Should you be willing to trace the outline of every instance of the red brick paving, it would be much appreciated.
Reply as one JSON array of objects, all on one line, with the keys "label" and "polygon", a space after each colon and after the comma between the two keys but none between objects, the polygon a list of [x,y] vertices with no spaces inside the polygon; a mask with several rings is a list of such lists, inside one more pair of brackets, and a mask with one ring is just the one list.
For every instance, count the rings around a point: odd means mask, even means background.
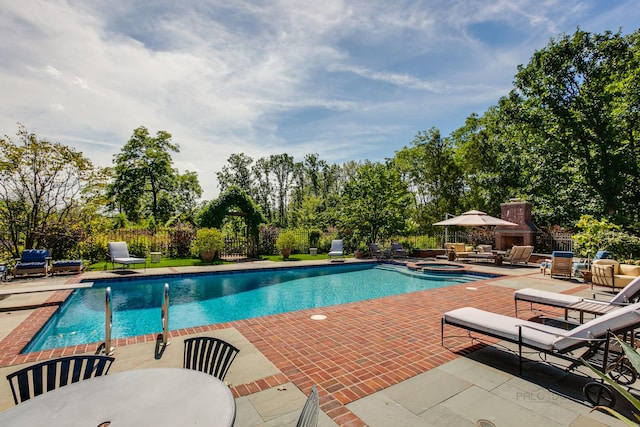
[{"label": "red brick paving", "polygon": [[[346,408],[347,404],[422,373],[474,350],[469,339],[452,330],[443,347],[440,342],[440,318],[445,311],[465,306],[471,306],[508,315],[514,315],[513,290],[483,281],[342,305],[300,311],[220,324],[170,331],[173,337],[233,327],[241,333],[282,373],[253,382],[232,387],[235,397],[244,396],[291,381],[306,394],[315,383],[320,394],[321,409],[338,424],[344,426],[365,426],[364,422]],[[39,308],[13,332],[0,342],[0,367],[70,354],[95,351],[96,344],[78,346],[22,355],[18,353],[53,312],[55,307]],[[156,334],[116,340],[117,346],[156,340]],[[319,321],[310,319],[311,314],[324,314],[328,319]],[[67,296],[60,291],[50,298],[59,300]]]}]

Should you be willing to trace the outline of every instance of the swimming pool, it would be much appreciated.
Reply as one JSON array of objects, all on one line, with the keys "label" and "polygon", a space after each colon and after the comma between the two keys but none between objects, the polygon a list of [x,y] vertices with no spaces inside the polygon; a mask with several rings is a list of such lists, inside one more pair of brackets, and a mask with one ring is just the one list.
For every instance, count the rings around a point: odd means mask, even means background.
[{"label": "swimming pool", "polygon": [[112,309],[112,338],[121,338],[162,332],[161,309],[165,283],[169,283],[169,326],[171,330],[244,319],[311,308],[341,304],[441,287],[483,279],[487,275],[461,274],[426,274],[410,271],[405,267],[373,263],[324,266],[268,269],[231,272],[164,276],[159,278],[127,279],[96,281],[91,288],[76,289],[23,351],[29,352],[103,341],[105,320],[105,288],[111,287]]}]

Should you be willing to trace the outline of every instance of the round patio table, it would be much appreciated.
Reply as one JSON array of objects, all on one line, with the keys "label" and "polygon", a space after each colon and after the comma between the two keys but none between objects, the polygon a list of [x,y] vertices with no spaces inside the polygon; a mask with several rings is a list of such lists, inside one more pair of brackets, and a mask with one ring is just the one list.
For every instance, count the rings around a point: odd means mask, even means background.
[{"label": "round patio table", "polygon": [[235,401],[228,386],[213,376],[194,370],[178,368],[155,368],[122,372],[93,378],[68,385],[37,396],[0,413],[0,426],[77,426],[90,427],[107,426],[111,427],[126,426],[232,426],[235,420]]}]

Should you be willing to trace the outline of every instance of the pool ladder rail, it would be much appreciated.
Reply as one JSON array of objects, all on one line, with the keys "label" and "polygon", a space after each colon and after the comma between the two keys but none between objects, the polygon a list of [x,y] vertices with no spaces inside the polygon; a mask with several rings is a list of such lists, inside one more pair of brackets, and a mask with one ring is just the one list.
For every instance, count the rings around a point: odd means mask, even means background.
[{"label": "pool ladder rail", "polygon": [[162,346],[165,347],[171,344],[168,340],[169,336],[169,286],[166,282],[164,286],[164,291],[163,302],[161,310],[162,332]]},{"label": "pool ladder rail", "polygon": [[[98,348],[96,353],[103,353],[106,355],[112,355],[115,349],[111,344],[112,318],[111,288],[107,287],[105,291],[105,341]],[[170,345],[169,339],[169,285],[165,282],[163,298],[163,303],[161,309],[162,335],[162,341],[161,345],[164,347]]]},{"label": "pool ladder rail", "polygon": [[112,315],[111,288],[107,287],[105,291],[105,341],[98,349],[98,354],[101,349],[104,354],[109,356],[113,354],[115,348],[111,346]]}]

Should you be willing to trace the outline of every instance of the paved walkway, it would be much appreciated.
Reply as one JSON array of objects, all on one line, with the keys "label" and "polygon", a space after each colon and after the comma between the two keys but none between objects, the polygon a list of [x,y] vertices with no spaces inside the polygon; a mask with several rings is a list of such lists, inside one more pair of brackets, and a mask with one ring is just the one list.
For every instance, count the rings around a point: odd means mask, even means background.
[{"label": "paved walkway", "polygon": [[[498,267],[478,263],[470,265],[471,269],[505,275],[467,284],[349,304],[301,311],[171,332],[171,345],[159,352],[155,335],[117,340],[112,372],[148,367],[181,366],[184,337],[194,335],[215,335],[233,343],[241,350],[226,378],[233,390],[238,407],[237,426],[294,425],[309,388],[315,384],[321,395],[321,426],[361,426],[536,425],[581,426],[620,425],[617,420],[591,409],[581,396],[581,385],[587,380],[584,375],[564,372],[541,363],[527,364],[523,377],[517,376],[517,358],[500,346],[476,344],[456,330],[447,330],[445,346],[440,345],[440,319],[443,312],[467,305],[510,315],[514,314],[513,289],[528,287],[588,295],[592,293],[589,287],[575,280],[557,280],[542,276],[536,266]],[[95,351],[96,344],[23,355],[18,353],[79,281],[115,277],[118,273],[111,271],[85,272],[80,276],[62,276],[16,280],[0,286],[0,377],[16,369],[18,365],[63,355]],[[228,269],[290,266],[304,264],[256,262],[204,268],[217,271]],[[167,274],[201,272],[203,268],[181,268],[136,270],[134,275]],[[0,381],[0,411],[13,405],[7,381]],[[327,320],[311,320],[313,314],[324,314]],[[536,314],[521,310],[521,317],[530,317]]]}]

